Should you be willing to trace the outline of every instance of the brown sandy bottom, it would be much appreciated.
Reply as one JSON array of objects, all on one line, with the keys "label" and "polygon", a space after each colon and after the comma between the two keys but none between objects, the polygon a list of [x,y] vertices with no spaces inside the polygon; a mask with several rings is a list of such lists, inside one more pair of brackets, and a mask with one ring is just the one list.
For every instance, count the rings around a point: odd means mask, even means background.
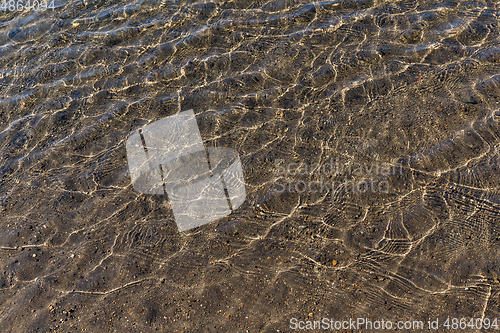
[{"label": "brown sandy bottom", "polygon": [[[257,2],[232,1],[215,3],[71,1],[46,12],[0,12],[0,331],[7,332],[236,332],[345,331],[334,329],[293,330],[293,317],[298,322],[366,318],[373,321],[424,321],[425,328],[392,331],[429,331],[428,320],[462,319],[499,317],[500,176],[499,31],[497,5],[490,2],[432,2],[338,1],[307,3],[295,1]],[[238,151],[243,168],[247,198],[244,204],[227,217],[180,234],[167,196],[142,194],[133,190],[124,146],[129,135],[151,122],[193,108],[205,147],[229,147]],[[310,190],[320,183],[342,184],[322,191]],[[321,172],[334,165],[338,172]],[[481,331],[468,325],[464,332]]]}]

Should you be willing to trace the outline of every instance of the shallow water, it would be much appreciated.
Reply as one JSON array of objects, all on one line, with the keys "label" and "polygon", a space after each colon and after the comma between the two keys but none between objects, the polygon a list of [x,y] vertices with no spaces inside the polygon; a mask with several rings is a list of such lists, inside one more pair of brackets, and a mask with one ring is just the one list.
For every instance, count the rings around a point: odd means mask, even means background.
[{"label": "shallow water", "polygon": [[[54,11],[0,11],[0,326],[7,332],[87,331],[92,332],[280,332],[292,330],[292,317],[298,321],[368,319],[375,321],[423,321],[428,332],[428,320],[444,323],[447,318],[498,318],[500,308],[500,195],[499,190],[500,106],[500,52],[498,3],[486,1],[328,1],[309,3],[297,1],[246,2],[128,1],[56,1]],[[246,201],[230,215],[196,228],[179,233],[167,195],[140,194],[133,187],[127,161],[126,142],[130,135],[155,121],[192,108],[205,147],[228,147],[238,151],[245,181]],[[479,331],[475,325],[463,331]]]}]

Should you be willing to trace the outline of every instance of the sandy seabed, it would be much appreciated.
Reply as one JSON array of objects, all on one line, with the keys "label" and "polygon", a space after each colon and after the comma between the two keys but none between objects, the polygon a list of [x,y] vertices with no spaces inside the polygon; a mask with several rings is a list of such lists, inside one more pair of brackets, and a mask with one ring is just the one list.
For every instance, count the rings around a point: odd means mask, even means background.
[{"label": "sandy seabed", "polygon": [[[499,315],[500,268],[499,119],[500,59],[498,5],[487,1],[461,2],[328,1],[311,3],[287,0],[266,2],[100,1],[57,2],[54,11],[0,11],[0,325],[2,332],[259,332],[326,331],[313,325],[326,317],[330,331],[350,331],[352,326],[336,329],[335,323],[364,318],[366,322],[424,322],[424,328],[403,328],[398,331],[436,331],[462,318],[475,321],[462,332],[479,331],[477,319],[494,321]],[[205,147],[228,147],[236,150],[241,158],[247,197],[244,204],[226,217],[180,234],[167,196],[142,194],[133,190],[124,145],[131,134],[153,121],[193,108]],[[387,182],[387,191],[349,191],[343,186],[327,191],[276,191],[276,161],[294,165],[286,180],[292,182],[362,180],[365,174],[298,172],[295,165],[324,165],[333,159],[341,163],[398,166],[397,172],[372,174],[373,182]],[[370,330],[365,325],[353,330]]]}]

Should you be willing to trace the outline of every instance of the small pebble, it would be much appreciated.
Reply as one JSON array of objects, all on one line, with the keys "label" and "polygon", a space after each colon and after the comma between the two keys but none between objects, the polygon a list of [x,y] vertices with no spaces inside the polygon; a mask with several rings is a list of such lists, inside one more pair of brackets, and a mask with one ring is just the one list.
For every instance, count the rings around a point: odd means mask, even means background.
[{"label": "small pebble", "polygon": [[493,115],[493,118],[496,120],[500,120],[500,110],[496,110]]}]

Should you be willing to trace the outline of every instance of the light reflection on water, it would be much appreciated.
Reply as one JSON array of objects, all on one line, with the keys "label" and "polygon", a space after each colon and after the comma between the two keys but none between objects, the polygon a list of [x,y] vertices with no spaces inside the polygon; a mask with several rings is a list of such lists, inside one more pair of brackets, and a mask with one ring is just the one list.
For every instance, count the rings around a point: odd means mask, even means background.
[{"label": "light reflection on water", "polygon": [[[423,2],[328,1],[311,3],[296,1],[245,2],[76,1],[56,4],[56,10],[43,12],[0,12],[0,323],[12,332],[84,329],[91,331],[272,331],[288,329],[290,317],[306,319],[365,317],[380,320],[494,317],[498,315],[499,273],[498,117],[499,61],[497,5],[486,2]],[[247,194],[246,202],[231,214],[215,222],[179,234],[169,201],[165,196],[149,196],[134,191],[128,169],[125,144],[130,134],[158,120],[193,108],[204,146],[236,149],[241,159]],[[374,177],[389,184],[387,193],[337,190],[326,193],[276,191],[275,161],[321,165],[332,159],[366,165],[381,164],[402,165],[402,172]],[[318,181],[321,174],[287,174],[292,183]],[[328,181],[345,180],[333,174]]]}]

